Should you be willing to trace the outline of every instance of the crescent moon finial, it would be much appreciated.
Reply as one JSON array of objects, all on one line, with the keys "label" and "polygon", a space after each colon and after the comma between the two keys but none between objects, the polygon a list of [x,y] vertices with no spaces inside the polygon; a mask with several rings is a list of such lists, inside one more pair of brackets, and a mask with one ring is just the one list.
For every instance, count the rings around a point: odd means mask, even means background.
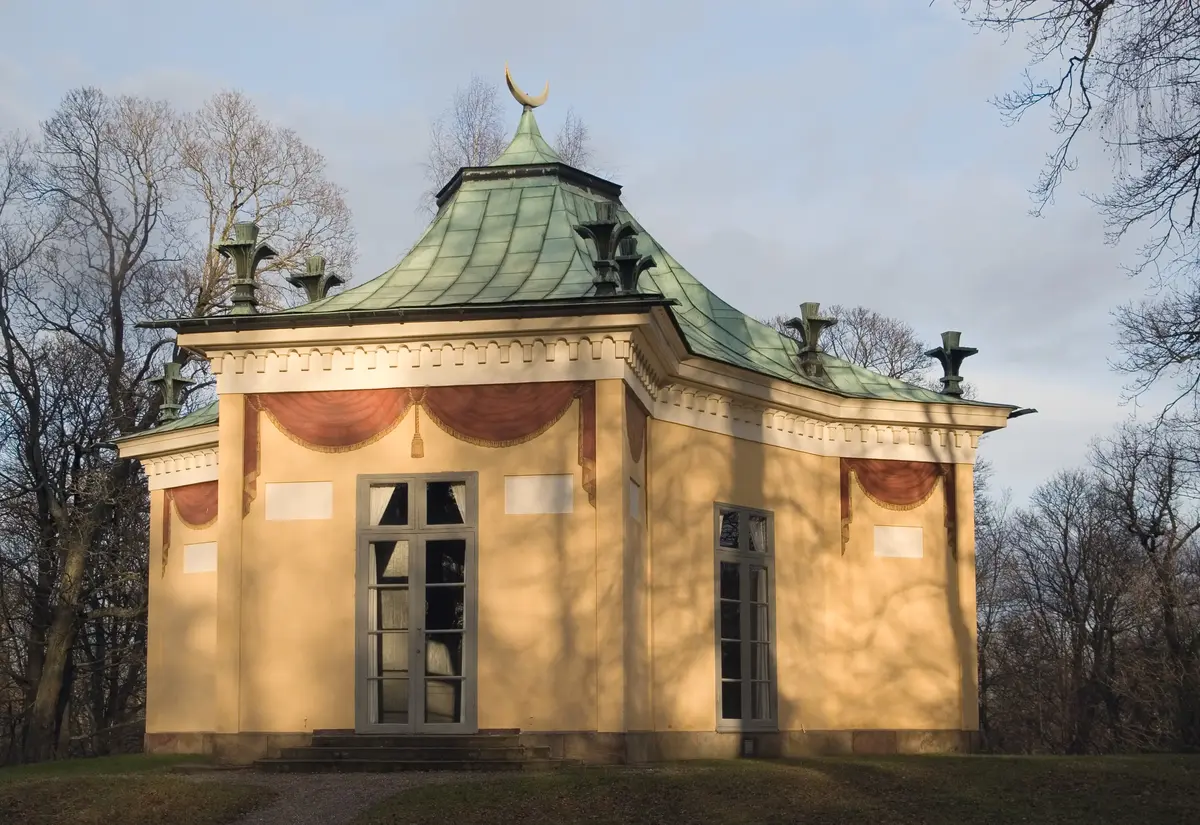
[{"label": "crescent moon finial", "polygon": [[542,105],[547,101],[549,90],[549,83],[547,82],[543,91],[539,96],[533,97],[522,91],[515,83],[510,74],[507,62],[505,63],[505,74],[507,85],[514,98],[527,109],[532,109]]}]

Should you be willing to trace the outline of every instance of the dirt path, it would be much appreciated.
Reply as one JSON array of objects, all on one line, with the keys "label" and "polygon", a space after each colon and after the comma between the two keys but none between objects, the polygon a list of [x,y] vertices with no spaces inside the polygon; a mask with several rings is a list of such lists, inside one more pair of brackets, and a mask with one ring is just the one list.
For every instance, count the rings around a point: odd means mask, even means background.
[{"label": "dirt path", "polygon": [[274,789],[278,795],[274,801],[242,818],[235,825],[346,825],[358,814],[378,801],[408,788],[437,783],[496,780],[496,774],[476,773],[404,772],[379,774],[359,773],[325,774],[271,774],[252,771],[222,771],[190,775],[197,782],[231,782],[261,785]]}]

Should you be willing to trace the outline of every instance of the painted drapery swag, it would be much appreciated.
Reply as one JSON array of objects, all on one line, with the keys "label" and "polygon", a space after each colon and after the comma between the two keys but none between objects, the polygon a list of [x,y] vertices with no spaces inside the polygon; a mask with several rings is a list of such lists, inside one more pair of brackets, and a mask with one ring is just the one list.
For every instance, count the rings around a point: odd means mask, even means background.
[{"label": "painted drapery swag", "polygon": [[454,438],[485,447],[508,447],[530,441],[547,431],[565,415],[575,400],[579,399],[578,461],[582,468],[583,484],[590,503],[595,504],[596,470],[595,382],[546,382],[539,383],[254,394],[245,396],[243,513],[247,513],[256,495],[256,483],[260,468],[259,439],[260,414],[266,415],[285,436],[308,449],[323,452],[343,452],[360,449],[389,434],[413,409],[415,418],[411,457],[424,457],[424,442],[421,432],[421,413]]},{"label": "painted drapery swag", "polygon": [[215,523],[218,513],[218,482],[210,481],[164,489],[164,503],[162,537],[162,566],[160,575],[165,575],[171,538],[172,510],[184,525],[195,530],[204,529]]},{"label": "painted drapery swag", "polygon": [[852,480],[871,501],[884,508],[895,510],[912,510],[924,504],[932,495],[940,479],[945,503],[945,519],[948,547],[952,555],[956,556],[956,476],[954,464],[890,460],[841,458],[840,463],[841,546],[844,555],[849,538],[849,529],[852,519],[851,492]]}]

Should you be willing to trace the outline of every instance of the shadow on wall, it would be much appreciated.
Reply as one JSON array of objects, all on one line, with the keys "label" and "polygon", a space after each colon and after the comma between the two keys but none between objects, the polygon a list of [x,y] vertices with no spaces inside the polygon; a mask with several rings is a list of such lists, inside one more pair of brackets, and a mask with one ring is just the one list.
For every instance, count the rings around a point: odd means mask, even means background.
[{"label": "shadow on wall", "polygon": [[[974,628],[967,610],[974,588],[960,578],[974,561],[971,542],[961,540],[958,563],[931,534],[943,517],[940,495],[907,516],[928,527],[924,560],[877,559],[861,540],[841,554],[838,461],[651,420],[643,508],[651,566],[650,627],[653,657],[649,692],[625,686],[625,715],[631,721],[647,716],[640,697],[650,693],[649,715],[655,731],[713,731],[716,727],[718,679],[715,631],[714,501],[763,509],[775,513],[776,642],[771,663],[777,686],[777,716],[782,730],[890,729],[958,729],[972,716],[974,697]],[[500,523],[481,523],[478,628],[480,726],[559,730],[597,730],[596,549],[593,543],[582,550],[582,523],[596,514],[577,485],[575,513],[569,516],[499,516]],[[322,551],[342,557],[349,574],[325,577],[317,555],[274,552],[252,563],[253,541],[244,547],[243,630],[269,628],[268,638],[243,643],[242,718],[244,730],[264,730],[252,722],[289,719],[287,730],[353,726],[354,540],[352,533]],[[435,429],[427,436],[428,456],[420,467],[390,458],[408,446],[412,433],[399,429],[360,453],[300,456],[302,460],[339,463],[338,478],[349,472],[422,472],[452,469],[430,459],[440,454],[470,468],[474,457]],[[548,439],[558,457],[540,460],[536,471],[577,474],[574,416],[526,446]],[[272,657],[291,659],[284,681],[254,667],[246,658],[261,644],[275,648]],[[503,514],[504,471],[480,473],[479,499],[490,498]],[[332,606],[337,621],[299,622],[314,599]],[[959,537],[970,536],[970,501],[960,480]],[[627,623],[626,646],[634,644],[641,626]],[[303,540],[305,522],[279,529]],[[489,552],[502,554],[508,563],[489,567]],[[532,540],[537,528],[552,532],[552,541]],[[337,499],[338,507],[354,506],[352,493]],[[926,624],[909,621],[917,604]],[[281,712],[246,713],[246,709],[274,707]],[[494,715],[491,696],[506,709]],[[627,485],[624,470],[614,478]]]},{"label": "shadow on wall", "polygon": [[842,556],[840,535],[838,459],[806,455],[747,440],[718,436],[655,420],[653,424],[651,479],[654,651],[654,712],[657,730],[714,730],[717,702],[713,504],[717,501],[769,510],[775,514],[776,618],[773,669],[777,682],[777,714],[780,730],[894,729],[957,730],[970,726],[974,705],[974,627],[960,594],[972,589],[959,570],[973,570],[969,497],[961,492],[970,484],[958,483],[958,560],[947,549],[941,495],[906,514],[879,509],[868,524],[858,515],[859,530],[878,524],[920,524],[926,534],[924,559],[874,558],[868,533],[853,539]]},{"label": "shadow on wall", "polygon": [[[172,527],[166,574],[162,576],[161,545],[152,546],[151,552],[159,553],[160,563],[150,565],[151,613],[148,618],[146,728],[148,734],[204,734],[213,730],[215,713],[213,673],[216,644],[216,574],[212,572],[184,573],[185,545],[215,541],[216,529],[192,530],[175,518]],[[166,740],[158,736],[154,748],[159,751],[193,752],[199,743],[185,737]]]}]

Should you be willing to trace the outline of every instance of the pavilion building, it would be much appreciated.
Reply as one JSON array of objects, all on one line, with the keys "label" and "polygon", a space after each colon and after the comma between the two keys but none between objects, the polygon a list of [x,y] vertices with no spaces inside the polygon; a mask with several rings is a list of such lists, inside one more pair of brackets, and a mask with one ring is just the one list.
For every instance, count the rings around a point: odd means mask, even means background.
[{"label": "pavilion building", "polygon": [[163,321],[216,377],[216,402],[178,418],[178,369],[164,374],[163,423],[118,445],[145,468],[152,500],[146,746],[155,752],[206,752],[242,762],[308,742],[314,730],[459,735],[506,729],[580,759],[615,761],[778,754],[970,750],[978,729],[972,465],[980,435],[1004,427],[1015,407],[963,399],[958,367],[971,351],[948,332],[934,355],[946,370],[942,393],[887,378],[821,351],[818,305],[803,304],[794,339],[752,319],[712,293],[655,241],[622,204],[619,185],[564,164],[538,131],[532,98],[513,88],[524,109],[512,144],[487,167],[461,169],[439,192],[435,219],[399,264],[373,280],[336,293],[318,258],[292,279],[310,301],[284,311],[258,311],[255,267],[272,252],[245,223],[221,249],[238,267],[229,315]]}]

